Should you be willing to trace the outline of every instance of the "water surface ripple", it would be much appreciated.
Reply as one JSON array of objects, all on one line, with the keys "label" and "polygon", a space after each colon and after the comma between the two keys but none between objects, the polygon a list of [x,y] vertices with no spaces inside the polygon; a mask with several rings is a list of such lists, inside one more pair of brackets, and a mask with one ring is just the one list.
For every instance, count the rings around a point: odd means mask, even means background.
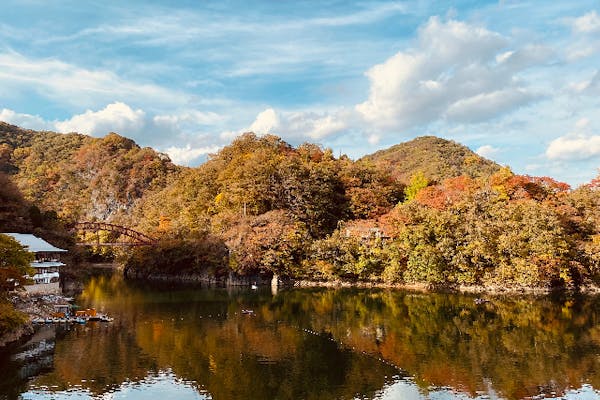
[{"label": "water surface ripple", "polygon": [[118,274],[103,274],[90,279],[76,302],[83,307],[94,307],[114,317],[115,322],[68,326],[42,326],[27,344],[0,352],[0,398],[47,399],[412,399],[498,398],[507,399],[556,397],[600,399],[600,297],[574,295],[488,297],[485,302],[475,301],[475,296],[455,294],[426,294],[395,290],[365,289],[290,289],[272,293],[270,289],[212,289],[184,286],[159,286],[123,280]]}]

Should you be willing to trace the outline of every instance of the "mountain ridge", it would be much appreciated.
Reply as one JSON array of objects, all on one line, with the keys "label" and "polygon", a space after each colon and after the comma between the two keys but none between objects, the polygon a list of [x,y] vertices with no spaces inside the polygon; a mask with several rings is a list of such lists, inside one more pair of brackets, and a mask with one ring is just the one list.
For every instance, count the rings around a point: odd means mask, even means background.
[{"label": "mountain ridge", "polygon": [[445,179],[465,175],[476,178],[489,176],[500,169],[500,165],[477,154],[464,145],[454,141],[445,139],[435,136],[421,136],[375,152],[359,159],[372,162],[386,169],[397,179],[401,182],[407,184],[414,173],[421,172],[431,181],[439,182]]}]

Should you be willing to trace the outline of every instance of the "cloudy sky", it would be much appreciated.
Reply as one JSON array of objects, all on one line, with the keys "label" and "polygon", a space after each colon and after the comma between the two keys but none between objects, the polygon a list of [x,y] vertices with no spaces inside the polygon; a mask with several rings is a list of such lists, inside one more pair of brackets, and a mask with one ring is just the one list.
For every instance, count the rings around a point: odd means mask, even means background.
[{"label": "cloudy sky", "polygon": [[597,176],[600,163],[600,4],[599,0],[481,1],[306,1],[84,1],[4,0],[0,25],[0,119],[26,128],[83,133],[101,137],[111,130],[166,152],[179,164],[196,165],[242,132],[273,133],[295,145],[308,141],[332,148],[335,153],[358,157],[422,135],[434,135],[461,142],[482,155],[513,168],[516,173],[551,176],[577,186]]}]

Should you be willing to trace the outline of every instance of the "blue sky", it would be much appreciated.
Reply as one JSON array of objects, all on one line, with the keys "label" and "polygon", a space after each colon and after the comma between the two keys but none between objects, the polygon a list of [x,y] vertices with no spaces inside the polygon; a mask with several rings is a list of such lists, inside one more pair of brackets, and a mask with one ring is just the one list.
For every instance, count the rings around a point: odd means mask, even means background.
[{"label": "blue sky", "polygon": [[0,119],[26,128],[85,133],[100,137],[113,130],[142,144],[166,152],[179,164],[196,165],[245,130],[275,134],[296,145],[309,140],[355,158],[422,135],[434,135],[461,142],[484,156],[511,167],[516,173],[551,176],[577,186],[597,176],[600,162],[600,2],[596,1],[360,1],[136,1],[120,2],[4,0],[0,25]]}]

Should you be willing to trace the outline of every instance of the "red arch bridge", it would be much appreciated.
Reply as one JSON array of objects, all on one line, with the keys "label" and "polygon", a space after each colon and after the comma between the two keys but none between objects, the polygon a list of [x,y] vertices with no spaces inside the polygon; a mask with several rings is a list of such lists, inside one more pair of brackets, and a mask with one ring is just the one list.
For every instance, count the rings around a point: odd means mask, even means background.
[{"label": "red arch bridge", "polygon": [[[151,246],[156,243],[156,239],[142,233],[126,227],[104,222],[79,222],[74,224],[73,229],[74,232],[90,232],[97,233],[91,242],[89,236],[85,241],[76,243],[79,245],[84,246],[113,246],[117,247],[140,246]],[[108,237],[113,238],[111,241],[100,241],[99,231],[104,231],[109,233]]]}]

